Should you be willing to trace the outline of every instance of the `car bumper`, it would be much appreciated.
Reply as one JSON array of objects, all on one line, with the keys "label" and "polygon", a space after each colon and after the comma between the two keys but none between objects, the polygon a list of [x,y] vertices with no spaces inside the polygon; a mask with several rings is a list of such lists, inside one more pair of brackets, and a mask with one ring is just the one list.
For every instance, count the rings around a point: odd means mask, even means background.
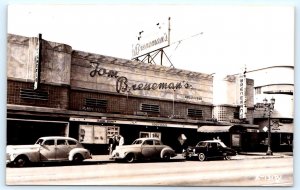
[{"label": "car bumper", "polygon": [[193,152],[183,152],[182,155],[183,157],[188,158],[194,157],[198,155],[197,154]]},{"label": "car bumper", "polygon": [[121,160],[125,158],[125,155],[121,155],[120,153],[116,152],[112,154],[109,158],[111,160]]}]

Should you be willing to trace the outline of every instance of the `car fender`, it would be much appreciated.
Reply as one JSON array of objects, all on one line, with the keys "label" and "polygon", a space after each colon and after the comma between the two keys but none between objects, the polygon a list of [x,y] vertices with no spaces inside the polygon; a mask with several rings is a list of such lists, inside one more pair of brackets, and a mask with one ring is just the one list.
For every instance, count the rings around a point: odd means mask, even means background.
[{"label": "car fender", "polygon": [[22,156],[23,156],[27,157],[30,162],[39,162],[40,160],[40,156],[39,147],[33,147],[27,148],[26,146],[20,147],[22,146],[18,146],[17,148],[8,149],[7,152],[9,154],[11,162],[12,161],[14,161],[17,157]]},{"label": "car fender", "polygon": [[176,156],[175,152],[172,148],[168,147],[166,147],[162,149],[160,155],[161,158],[163,158],[163,156],[167,153],[169,153],[171,157],[172,157]]},{"label": "car fender", "polygon": [[90,154],[88,150],[83,148],[76,148],[72,149],[69,153],[68,159],[71,161],[73,160],[73,156],[78,153],[81,154],[84,159],[88,158],[87,157],[87,153],[89,157],[89,153]]}]

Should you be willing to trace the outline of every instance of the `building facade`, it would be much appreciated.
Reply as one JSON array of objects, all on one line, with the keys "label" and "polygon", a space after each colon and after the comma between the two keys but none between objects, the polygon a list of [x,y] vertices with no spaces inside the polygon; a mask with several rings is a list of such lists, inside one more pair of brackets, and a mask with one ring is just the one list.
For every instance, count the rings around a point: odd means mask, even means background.
[{"label": "building facade", "polygon": [[211,137],[214,138],[216,137],[221,139],[232,147],[240,151],[256,151],[258,148],[259,134],[259,130],[258,125],[253,125],[253,112],[254,108],[253,99],[253,88],[254,82],[252,79],[248,79],[244,72],[238,75],[228,75],[224,76],[220,75],[216,75],[214,78],[213,87],[213,118],[218,122],[222,123],[224,127],[212,126],[202,126],[197,130],[204,133],[210,133]]},{"label": "building facade", "polygon": [[123,136],[126,144],[130,144],[138,137],[157,137],[180,153],[184,145],[194,145],[200,140],[210,139],[219,137],[228,145],[239,150],[256,150],[253,142],[257,141],[258,126],[254,125],[252,113],[254,109],[253,90],[253,80],[247,79],[245,75],[237,76],[228,76],[218,79],[209,74],[189,71],[156,65],[74,50],[68,45],[49,41],[35,37],[27,37],[9,34],[8,38],[7,63],[7,144],[32,144],[40,137],[53,135],[68,136],[78,139],[94,154],[108,154],[108,138],[119,134]]},{"label": "building facade", "polygon": [[293,139],[294,117],[294,66],[275,66],[250,71],[248,71],[247,76],[255,81],[254,84],[254,101],[255,107],[253,116],[254,118],[254,123],[260,126],[260,131],[264,134],[264,138],[262,138],[261,145],[268,141],[267,137],[267,133],[263,128],[268,126],[268,114],[264,108],[263,99],[267,98],[266,99],[270,102],[271,97],[275,99],[274,109],[270,115],[271,135],[272,150],[277,151],[292,151],[293,147]]}]

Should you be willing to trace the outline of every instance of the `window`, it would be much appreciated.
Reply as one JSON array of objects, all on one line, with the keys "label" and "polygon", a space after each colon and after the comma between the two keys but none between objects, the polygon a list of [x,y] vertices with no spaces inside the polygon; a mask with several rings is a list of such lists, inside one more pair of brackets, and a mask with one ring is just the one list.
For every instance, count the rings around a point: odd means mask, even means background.
[{"label": "window", "polygon": [[49,96],[49,93],[45,91],[38,91],[31,89],[20,89],[20,97],[23,99],[40,100],[48,100]]},{"label": "window", "polygon": [[203,116],[203,111],[198,109],[194,109],[188,108],[187,110],[187,114],[188,116],[202,118]]},{"label": "window", "polygon": [[142,142],[142,140],[136,140],[131,144],[141,144]]},{"label": "window", "polygon": [[153,141],[151,140],[147,140],[142,144],[145,145],[153,145]]},{"label": "window", "polygon": [[160,112],[160,108],[159,105],[147,104],[141,104],[140,107],[140,111],[147,112],[151,112],[158,113]]},{"label": "window", "polygon": [[34,144],[42,144],[43,140],[44,139],[38,139],[36,143]]},{"label": "window", "polygon": [[107,100],[95,99],[90,98],[86,98],[85,102],[85,106],[87,107],[98,108],[107,108]]},{"label": "window", "polygon": [[234,114],[233,118],[235,119],[239,119],[239,112],[235,112],[232,114]]},{"label": "window", "polygon": [[209,149],[210,148],[216,149],[217,148],[217,144],[215,143],[210,143],[209,145]]},{"label": "window", "polygon": [[61,139],[57,140],[57,145],[66,145],[66,140],[62,140]]},{"label": "window", "polygon": [[261,94],[261,87],[256,87],[255,90],[255,94]]},{"label": "window", "polygon": [[159,132],[149,132],[141,131],[139,135],[140,138],[151,138],[149,137],[154,138],[161,139],[161,133]]},{"label": "window", "polygon": [[44,143],[44,145],[55,145],[54,140],[46,140]]},{"label": "window", "polygon": [[200,142],[195,146],[200,147],[206,147],[207,146],[207,142]]},{"label": "window", "polygon": [[68,144],[71,145],[76,145],[77,143],[76,142],[72,140],[68,140]]},{"label": "window", "polygon": [[154,145],[161,145],[160,141],[156,140],[154,140]]},{"label": "window", "polygon": [[280,136],[280,145],[290,145],[290,147],[293,143],[293,138],[291,134],[289,134],[281,133]]},{"label": "window", "polygon": [[150,137],[150,133],[148,132],[140,132],[140,138],[146,138]]}]

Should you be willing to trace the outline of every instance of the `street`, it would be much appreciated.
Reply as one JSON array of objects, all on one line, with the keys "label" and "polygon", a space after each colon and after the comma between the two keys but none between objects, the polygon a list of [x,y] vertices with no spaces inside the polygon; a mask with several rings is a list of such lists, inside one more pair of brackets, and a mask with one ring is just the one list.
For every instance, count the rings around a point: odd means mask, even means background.
[{"label": "street", "polygon": [[128,164],[126,163],[104,162],[85,162],[81,165],[61,164],[51,164],[44,166],[37,166],[22,168],[6,168],[6,184],[9,185],[133,185],[176,186],[270,186],[289,186],[293,185],[293,157],[287,157],[283,158],[261,159],[233,160],[214,160],[202,162],[195,160],[191,161],[177,160],[172,160],[168,162],[141,162]]}]

